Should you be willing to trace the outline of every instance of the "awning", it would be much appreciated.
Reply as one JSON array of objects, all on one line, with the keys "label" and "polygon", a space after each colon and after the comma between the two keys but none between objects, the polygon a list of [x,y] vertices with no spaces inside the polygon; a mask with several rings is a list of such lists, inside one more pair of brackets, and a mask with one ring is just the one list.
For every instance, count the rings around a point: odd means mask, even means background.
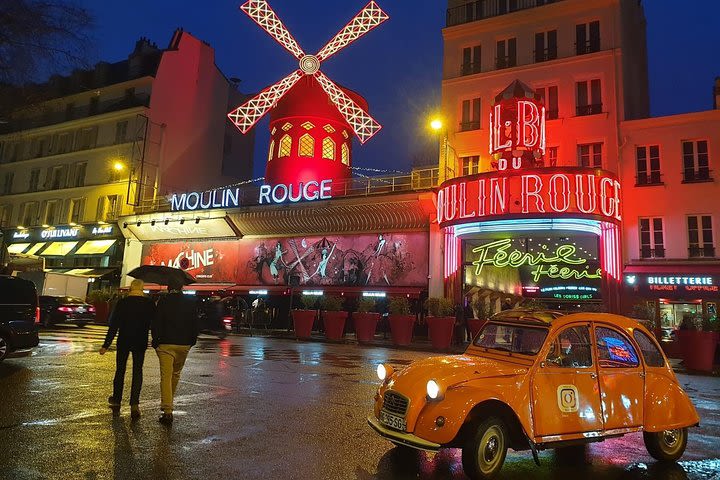
[{"label": "awning", "polygon": [[692,265],[685,264],[683,265],[629,265],[625,267],[624,274],[646,274],[669,275],[701,275],[705,274],[720,275],[720,265],[715,264],[713,265],[704,264]]},{"label": "awning", "polygon": [[24,252],[24,250],[28,248],[31,244],[29,243],[18,243],[16,244],[10,244],[7,249],[8,253],[15,254],[19,254]]},{"label": "awning", "polygon": [[25,253],[28,255],[34,255],[42,248],[46,245],[46,242],[41,242],[33,245],[28,252]]},{"label": "awning", "polygon": [[[229,290],[234,285],[230,284],[193,284],[184,286],[183,291],[188,292],[201,292],[224,291]],[[166,289],[167,287],[163,285],[153,284],[148,283],[144,285],[144,289],[152,291],[161,291]]]},{"label": "awning", "polygon": [[73,242],[54,242],[49,245],[41,254],[43,256],[65,256],[73,250],[78,243],[77,240]]},{"label": "awning", "polygon": [[74,269],[49,269],[45,271],[78,276],[89,278],[98,278],[117,271],[117,269],[104,269],[82,268],[78,268]]},{"label": "awning", "polygon": [[117,240],[111,239],[109,240],[91,240],[84,242],[81,246],[75,253],[77,255],[97,255],[105,253],[108,250],[116,243]]}]

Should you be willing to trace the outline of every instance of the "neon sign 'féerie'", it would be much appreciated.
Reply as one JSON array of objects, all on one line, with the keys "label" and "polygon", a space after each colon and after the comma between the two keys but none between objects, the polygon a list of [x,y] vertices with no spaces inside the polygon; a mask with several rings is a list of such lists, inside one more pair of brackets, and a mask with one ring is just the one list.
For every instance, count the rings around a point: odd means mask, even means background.
[{"label": "neon sign 'f\u00e9erie'", "polygon": [[586,268],[582,270],[558,265],[559,264],[574,265],[578,266],[587,265],[587,260],[575,257],[576,247],[568,244],[560,245],[553,254],[542,252],[535,253],[523,252],[517,249],[510,251],[512,239],[505,239],[495,241],[473,248],[472,252],[479,255],[478,259],[472,262],[475,267],[475,274],[480,275],[484,266],[489,265],[499,268],[509,267],[516,268],[523,266],[530,266],[537,267],[531,272],[534,282],[538,282],[542,276],[553,279],[600,279],[602,275],[601,269],[591,271]]}]

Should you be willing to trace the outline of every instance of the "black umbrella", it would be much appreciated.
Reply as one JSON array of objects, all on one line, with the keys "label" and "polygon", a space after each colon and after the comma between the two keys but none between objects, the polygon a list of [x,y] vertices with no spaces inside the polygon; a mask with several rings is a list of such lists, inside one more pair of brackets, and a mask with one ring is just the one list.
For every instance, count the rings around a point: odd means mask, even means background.
[{"label": "black umbrella", "polygon": [[127,274],[130,276],[148,283],[153,283],[163,285],[167,285],[170,283],[179,283],[186,285],[196,283],[196,279],[191,275],[185,271],[180,269],[166,266],[154,265],[146,265],[136,268]]}]

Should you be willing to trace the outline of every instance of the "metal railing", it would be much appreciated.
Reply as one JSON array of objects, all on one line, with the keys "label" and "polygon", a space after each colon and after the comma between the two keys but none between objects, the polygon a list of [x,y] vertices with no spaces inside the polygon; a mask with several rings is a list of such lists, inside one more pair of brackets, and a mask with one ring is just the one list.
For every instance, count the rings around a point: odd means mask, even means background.
[{"label": "metal railing", "polygon": [[461,65],[461,76],[471,75],[474,74],[481,73],[481,62],[475,62],[465,63]]},{"label": "metal railing", "polygon": [[536,63],[553,60],[557,59],[557,47],[552,48],[546,48],[542,50],[534,50],[534,58]]},{"label": "metal railing", "polygon": [[576,108],[576,116],[586,116],[591,115],[598,114],[602,113],[602,102],[597,104],[583,105],[578,105]]},{"label": "metal railing", "polygon": [[665,251],[664,247],[657,247],[653,248],[645,247],[641,247],[640,252],[640,257],[644,259],[653,258],[665,258]]},{"label": "metal railing", "polygon": [[661,178],[662,174],[658,171],[652,171],[650,172],[640,172],[636,177],[636,185],[662,185],[663,183]]},{"label": "metal railing", "polygon": [[704,167],[706,168],[693,169],[695,168],[687,169],[683,169],[683,183],[704,182],[712,181],[713,179],[710,174],[711,174],[711,169]]},{"label": "metal railing", "polygon": [[704,246],[690,246],[688,250],[689,250],[689,258],[715,258],[715,250],[714,246],[710,245],[706,245]]},{"label": "metal railing", "polygon": [[507,56],[497,57],[495,64],[497,69],[502,69],[509,68],[517,66],[516,56]]},{"label": "metal railing", "polygon": [[576,48],[576,54],[580,55],[592,53],[600,51],[600,45],[599,38],[595,40],[587,40],[584,42],[580,42],[575,44]]},{"label": "metal railing", "polygon": [[538,7],[543,5],[555,3],[562,0],[474,0],[457,7],[451,8],[447,10],[446,26],[449,27],[494,17],[521,10]]},{"label": "metal railing", "polygon": [[459,126],[461,132],[476,130],[479,130],[481,126],[479,120],[475,121],[469,121],[460,123]]}]

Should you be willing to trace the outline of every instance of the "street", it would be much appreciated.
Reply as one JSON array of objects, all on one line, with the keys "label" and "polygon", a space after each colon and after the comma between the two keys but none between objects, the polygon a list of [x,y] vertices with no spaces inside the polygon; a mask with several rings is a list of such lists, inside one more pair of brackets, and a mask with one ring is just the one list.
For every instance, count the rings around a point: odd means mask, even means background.
[{"label": "street", "polygon": [[[103,357],[97,353],[106,329],[98,325],[82,328],[58,326],[41,331],[41,343],[31,356],[8,359],[0,365],[0,479],[24,480],[47,479],[402,479],[464,479],[459,451],[447,450],[434,455],[425,453],[405,455],[373,432],[366,423],[376,386],[375,366],[379,361],[401,366],[429,354],[382,348],[305,342],[257,337],[232,336],[224,340],[204,336],[190,353],[178,390],[175,422],[169,429],[159,424],[159,375],[157,359],[152,349],[147,352],[141,401],[143,417],[131,423],[127,401],[130,377],[128,373],[123,408],[116,418],[106,404],[114,370],[114,349]],[[657,465],[646,452],[640,434],[589,446],[587,459],[556,459],[552,451],[541,452],[541,467],[536,467],[529,452],[510,452],[500,478],[511,479],[568,477],[641,479],[650,478],[695,479],[720,478],[720,378],[680,375],[680,380],[701,414],[701,426],[691,430],[687,451],[679,464]]]}]

